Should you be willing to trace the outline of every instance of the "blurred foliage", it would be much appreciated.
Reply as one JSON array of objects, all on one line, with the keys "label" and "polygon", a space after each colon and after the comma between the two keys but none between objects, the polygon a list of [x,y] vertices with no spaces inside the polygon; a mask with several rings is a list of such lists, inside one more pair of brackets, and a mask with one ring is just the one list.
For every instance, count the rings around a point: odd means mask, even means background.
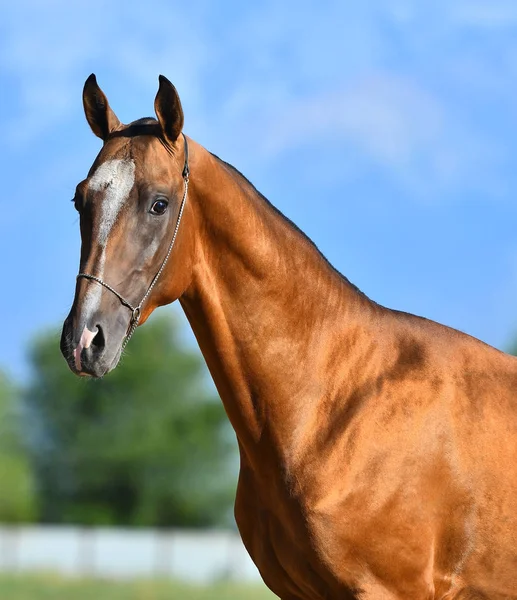
[{"label": "blurred foliage", "polygon": [[31,467],[26,450],[22,443],[22,416],[16,392],[5,375],[0,372],[0,479],[1,483],[0,504],[0,521],[7,523],[29,522],[33,520],[36,513],[35,490]]},{"label": "blurred foliage", "polygon": [[217,583],[211,586],[200,586],[164,581],[140,581],[125,583],[91,579],[87,580],[61,578],[56,576],[30,575],[26,574],[20,575],[0,574],[0,598],[11,600],[90,600],[94,598],[98,600],[168,600],[172,598],[195,600],[257,600],[272,600],[277,597],[262,584],[249,585],[226,582]]},{"label": "blurred foliage", "polygon": [[199,354],[185,351],[178,340],[177,328],[171,317],[156,317],[135,333],[118,368],[100,381],[75,377],[67,367],[54,336],[41,336],[34,343],[30,358],[33,372],[32,382],[25,395],[30,424],[32,456],[38,483],[42,522],[114,525],[202,527],[229,524],[235,486],[231,461],[235,446],[224,410],[216,395],[209,391],[203,363]]}]

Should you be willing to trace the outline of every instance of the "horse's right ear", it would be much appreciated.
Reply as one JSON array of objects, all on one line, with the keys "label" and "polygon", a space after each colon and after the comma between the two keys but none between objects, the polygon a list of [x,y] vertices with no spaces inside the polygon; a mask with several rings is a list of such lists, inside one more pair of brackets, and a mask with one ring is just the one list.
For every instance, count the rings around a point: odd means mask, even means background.
[{"label": "horse's right ear", "polygon": [[100,88],[97,83],[95,75],[92,73],[85,82],[83,90],[83,102],[86,118],[94,134],[104,141],[108,138],[109,134],[120,126],[120,122],[111,108],[105,95]]}]

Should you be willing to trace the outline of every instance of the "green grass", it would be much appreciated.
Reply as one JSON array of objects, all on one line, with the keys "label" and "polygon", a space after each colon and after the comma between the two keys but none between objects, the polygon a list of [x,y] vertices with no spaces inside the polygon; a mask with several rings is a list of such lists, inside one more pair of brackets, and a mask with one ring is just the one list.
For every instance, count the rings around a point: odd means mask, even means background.
[{"label": "green grass", "polygon": [[263,585],[250,586],[232,583],[219,583],[209,587],[193,586],[165,581],[140,581],[129,583],[120,583],[95,579],[81,579],[65,578],[54,575],[16,575],[0,574],[0,600],[169,600],[173,599],[184,600],[273,600],[277,598]]}]

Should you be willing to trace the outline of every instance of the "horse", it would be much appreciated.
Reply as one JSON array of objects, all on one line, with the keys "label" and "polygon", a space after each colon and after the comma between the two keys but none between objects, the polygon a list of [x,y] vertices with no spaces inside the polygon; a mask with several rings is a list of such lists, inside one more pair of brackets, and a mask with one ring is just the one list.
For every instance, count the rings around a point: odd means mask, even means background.
[{"label": "horse", "polygon": [[241,459],[234,514],[242,540],[267,586],[282,600],[432,600],[517,599],[517,359],[458,331],[420,317],[382,307],[363,294],[324,258],[312,241],[265,199],[240,172],[183,134],[184,112],[175,86],[161,75],[154,105],[157,118],[144,118],[125,125],[119,121],[92,73],[83,87],[85,118],[103,145],[85,180],[77,186],[74,201],[79,214],[82,245],[74,301],[63,327],[61,350],[71,370],[79,376],[102,377],[115,367],[135,328],[144,323],[156,307],[179,300],[196,337],[236,435]]}]

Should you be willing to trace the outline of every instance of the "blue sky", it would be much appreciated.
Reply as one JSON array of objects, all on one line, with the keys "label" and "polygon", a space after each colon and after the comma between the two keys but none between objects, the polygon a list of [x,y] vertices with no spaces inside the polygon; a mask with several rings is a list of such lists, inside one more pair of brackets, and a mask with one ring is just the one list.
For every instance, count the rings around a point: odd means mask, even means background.
[{"label": "blue sky", "polygon": [[0,26],[0,163],[1,367],[20,379],[27,373],[25,355],[33,334],[61,323],[71,304],[79,254],[78,220],[70,202],[76,183],[84,177],[100,146],[85,122],[80,95],[85,78],[94,71],[121,121],[152,115],[159,72],[176,84],[183,102],[186,133],[244,172],[254,184],[317,243],[329,260],[372,298],[387,306],[414,312],[463,330],[503,349],[517,336],[517,2],[506,0],[337,1],[236,2],[116,1],[108,3],[22,0],[3,5]]}]

